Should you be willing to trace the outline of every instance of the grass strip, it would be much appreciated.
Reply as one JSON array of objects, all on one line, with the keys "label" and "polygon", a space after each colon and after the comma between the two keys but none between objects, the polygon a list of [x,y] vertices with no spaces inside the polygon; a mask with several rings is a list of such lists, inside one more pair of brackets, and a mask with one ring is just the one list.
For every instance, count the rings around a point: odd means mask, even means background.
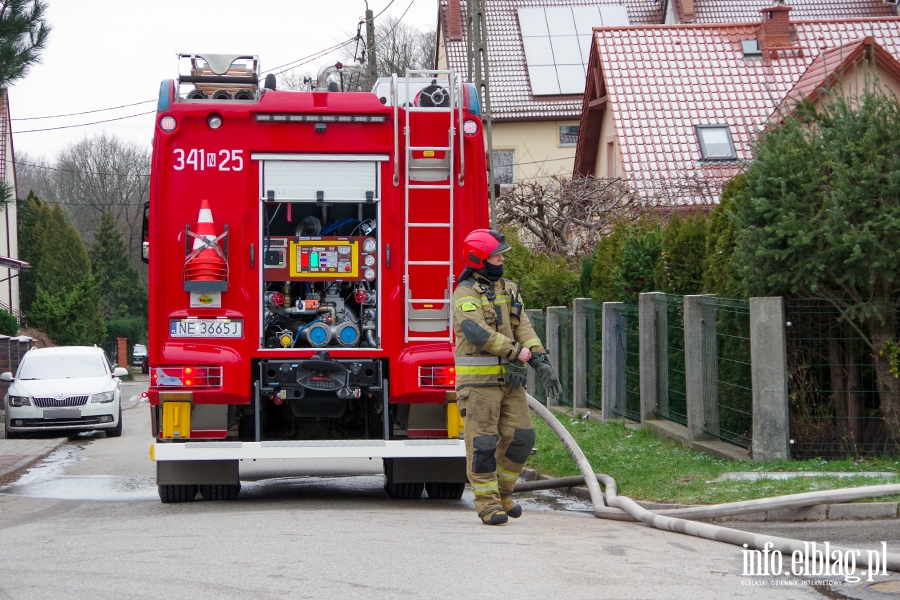
[{"label": "grass strip", "polygon": [[[834,460],[817,459],[773,462],[729,461],[716,458],[704,453],[683,448],[679,443],[658,438],[648,429],[628,429],[623,422],[601,423],[557,415],[582,449],[595,471],[610,475],[617,481],[619,493],[634,499],[664,503],[691,504],[715,504],[812,491],[900,482],[900,477],[838,476],[804,477],[778,480],[764,479],[753,481],[713,481],[721,474],[734,471],[789,472],[817,471],[840,472],[888,471],[896,473],[900,467],[900,457]],[[577,466],[562,443],[544,422],[532,414],[537,434],[537,453],[529,458],[527,465],[540,473],[555,477],[579,475]],[[874,498],[875,501],[900,500],[900,496]]]}]

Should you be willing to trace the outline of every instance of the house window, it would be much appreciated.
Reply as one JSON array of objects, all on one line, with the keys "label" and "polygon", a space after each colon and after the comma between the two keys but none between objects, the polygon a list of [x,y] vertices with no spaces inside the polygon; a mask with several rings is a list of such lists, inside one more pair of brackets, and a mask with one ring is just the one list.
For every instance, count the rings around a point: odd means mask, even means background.
[{"label": "house window", "polygon": [[749,40],[741,40],[741,45],[744,57],[747,58],[762,58],[762,53],[758,39],[751,39]]},{"label": "house window", "polygon": [[515,150],[511,149],[507,150],[500,150],[494,149],[492,153],[492,161],[491,161],[495,182],[504,185],[511,185],[515,183]]},{"label": "house window", "polygon": [[735,149],[728,125],[722,124],[709,124],[707,125],[696,125],[696,130],[703,160],[732,160],[736,159]]},{"label": "house window", "polygon": [[570,146],[576,146],[577,144],[580,125],[561,125],[559,128],[559,146],[563,147]]}]

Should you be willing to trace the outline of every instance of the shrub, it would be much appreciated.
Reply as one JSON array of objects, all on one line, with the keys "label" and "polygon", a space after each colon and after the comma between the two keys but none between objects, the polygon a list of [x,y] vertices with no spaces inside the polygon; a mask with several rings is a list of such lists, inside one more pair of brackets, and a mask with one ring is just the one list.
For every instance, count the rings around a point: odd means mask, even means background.
[{"label": "shrub", "polygon": [[0,334],[12,337],[17,335],[19,328],[19,323],[17,318],[10,313],[4,310],[0,310]]}]

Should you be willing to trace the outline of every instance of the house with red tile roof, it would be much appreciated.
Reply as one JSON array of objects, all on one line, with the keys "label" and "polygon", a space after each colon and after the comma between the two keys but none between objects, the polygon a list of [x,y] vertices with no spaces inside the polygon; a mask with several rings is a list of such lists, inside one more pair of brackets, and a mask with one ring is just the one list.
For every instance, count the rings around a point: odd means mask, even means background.
[{"label": "house with red tile roof", "polygon": [[[773,6],[773,0],[664,0],[665,23],[670,24],[747,22],[758,20],[760,10]],[[900,15],[897,3],[883,0],[786,0],[793,10],[791,15],[794,20],[888,17]]]},{"label": "house with red tile roof", "polygon": [[583,102],[574,173],[583,176],[622,178],[645,201],[670,208],[717,203],[723,184],[737,173],[742,162],[752,160],[751,145],[759,130],[772,118],[791,108],[796,99],[841,81],[858,81],[862,73],[858,58],[874,56],[880,77],[893,81],[894,73],[886,58],[900,60],[900,17],[833,20],[793,20],[790,7],[764,8],[755,22],[728,24],[696,24],[668,26],[608,27],[595,29]]},{"label": "house with red tile roof", "polygon": [[[718,23],[739,21],[758,22],[761,8],[771,5],[773,0],[484,0],[491,92],[495,178],[504,183],[550,174],[571,174],[582,113],[582,102],[593,27],[628,27],[674,23]],[[465,76],[468,70],[466,28],[467,0],[440,0],[438,18],[436,68],[452,68]],[[887,17],[896,14],[896,7],[881,0],[790,0],[794,17],[811,18]]]}]

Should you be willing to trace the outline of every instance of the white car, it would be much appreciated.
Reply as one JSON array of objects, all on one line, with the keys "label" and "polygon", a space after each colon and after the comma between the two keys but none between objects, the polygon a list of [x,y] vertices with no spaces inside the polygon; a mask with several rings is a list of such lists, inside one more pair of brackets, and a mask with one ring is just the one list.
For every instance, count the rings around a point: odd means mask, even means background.
[{"label": "white car", "polygon": [[18,438],[24,433],[53,430],[66,430],[74,432],[97,430],[105,431],[108,437],[119,437],[122,432],[120,393],[120,377],[127,375],[127,369],[120,367],[112,370],[101,347],[71,347],[34,348],[24,354],[14,378],[11,372],[0,373],[0,381],[11,382],[5,401],[5,433],[7,438]]}]

